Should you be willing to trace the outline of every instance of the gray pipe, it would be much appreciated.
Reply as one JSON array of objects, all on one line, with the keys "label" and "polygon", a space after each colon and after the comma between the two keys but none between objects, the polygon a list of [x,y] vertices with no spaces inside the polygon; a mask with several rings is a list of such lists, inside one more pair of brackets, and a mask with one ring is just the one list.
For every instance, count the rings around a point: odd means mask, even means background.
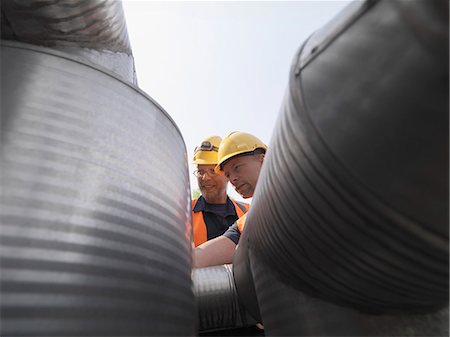
[{"label": "gray pipe", "polygon": [[191,220],[189,183],[185,144],[178,128],[168,114],[154,101],[135,86],[134,68],[121,3],[109,0],[69,1],[2,1],[1,90],[0,179],[1,204],[0,251],[0,306],[1,314],[0,335],[67,336],[189,336],[195,335],[195,302],[192,290],[190,245],[185,234]]},{"label": "gray pipe", "polygon": [[62,1],[52,0],[45,1],[19,0],[2,1],[1,11],[2,19],[1,35],[2,39],[24,42],[36,45],[44,46],[67,52],[106,68],[133,83],[137,83],[132,54],[127,32],[126,24],[121,1],[117,0],[66,0]]},{"label": "gray pipe", "polygon": [[185,236],[185,227],[190,221],[190,196],[185,144],[177,126],[162,108],[139,89],[101,69],[55,50],[16,42],[3,42],[1,49],[1,81],[2,85],[0,163],[1,178],[0,275],[1,336],[25,335],[42,336],[191,336],[195,334],[195,304],[192,290],[190,245]]},{"label": "gray pipe", "polygon": [[192,270],[192,276],[194,287],[194,292],[197,306],[198,316],[198,331],[201,332],[237,328],[255,325],[256,321],[249,316],[241,304],[237,294],[231,265],[222,265],[205,268],[197,268]]}]

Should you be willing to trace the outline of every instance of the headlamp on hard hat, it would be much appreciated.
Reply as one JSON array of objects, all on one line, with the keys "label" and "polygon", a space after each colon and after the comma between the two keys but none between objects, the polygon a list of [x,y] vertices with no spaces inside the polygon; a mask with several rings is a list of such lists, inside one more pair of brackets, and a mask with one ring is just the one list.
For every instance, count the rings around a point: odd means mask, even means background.
[{"label": "headlamp on hard hat", "polygon": [[214,151],[218,152],[219,148],[215,146],[210,142],[208,141],[203,141],[200,146],[195,147],[194,152],[194,154],[198,152],[199,151]]},{"label": "headlamp on hard hat", "polygon": [[218,154],[219,148],[222,138],[219,136],[209,136],[204,138],[201,142],[199,146],[195,147],[193,159],[192,163],[199,165],[216,165],[218,160]]}]

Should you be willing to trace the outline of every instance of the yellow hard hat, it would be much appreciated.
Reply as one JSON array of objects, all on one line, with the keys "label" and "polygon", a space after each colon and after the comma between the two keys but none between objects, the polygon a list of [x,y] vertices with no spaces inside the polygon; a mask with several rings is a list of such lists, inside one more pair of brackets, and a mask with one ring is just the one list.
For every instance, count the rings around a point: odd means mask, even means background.
[{"label": "yellow hard hat", "polygon": [[218,161],[218,152],[220,143],[222,138],[218,136],[208,136],[202,140],[201,144],[194,149],[193,164],[216,165]]},{"label": "yellow hard hat", "polygon": [[215,170],[218,174],[222,172],[222,167],[225,162],[235,156],[247,153],[250,153],[257,149],[267,150],[267,146],[258,138],[248,133],[236,131],[231,133],[223,139],[219,146],[217,167],[216,165]]}]

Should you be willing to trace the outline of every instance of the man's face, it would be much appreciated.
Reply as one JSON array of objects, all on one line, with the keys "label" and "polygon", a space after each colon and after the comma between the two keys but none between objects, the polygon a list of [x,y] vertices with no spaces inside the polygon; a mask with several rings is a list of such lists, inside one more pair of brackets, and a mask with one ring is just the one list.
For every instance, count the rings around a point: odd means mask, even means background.
[{"label": "man's face", "polygon": [[203,196],[207,202],[215,202],[215,200],[226,195],[226,189],[228,180],[225,176],[217,174],[214,172],[215,165],[209,165],[199,164],[197,166],[197,170],[201,175],[197,177],[198,186]]},{"label": "man's face", "polygon": [[230,159],[223,167],[224,176],[227,177],[237,192],[245,198],[249,198],[253,196],[261,168],[264,157],[264,154],[238,157]]}]

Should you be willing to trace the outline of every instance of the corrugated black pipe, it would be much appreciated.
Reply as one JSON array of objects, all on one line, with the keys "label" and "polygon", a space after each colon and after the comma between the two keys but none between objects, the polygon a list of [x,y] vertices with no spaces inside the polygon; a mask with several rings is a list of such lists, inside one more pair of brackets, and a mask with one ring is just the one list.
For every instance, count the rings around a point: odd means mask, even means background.
[{"label": "corrugated black pipe", "polygon": [[260,177],[247,226],[252,252],[282,281],[305,294],[339,305],[371,313],[427,313],[448,306],[449,292],[448,217],[449,213],[448,182],[449,71],[448,64],[448,1],[380,1],[367,3],[349,10],[343,23],[332,30],[313,35],[300,50],[292,67],[289,88]]}]

